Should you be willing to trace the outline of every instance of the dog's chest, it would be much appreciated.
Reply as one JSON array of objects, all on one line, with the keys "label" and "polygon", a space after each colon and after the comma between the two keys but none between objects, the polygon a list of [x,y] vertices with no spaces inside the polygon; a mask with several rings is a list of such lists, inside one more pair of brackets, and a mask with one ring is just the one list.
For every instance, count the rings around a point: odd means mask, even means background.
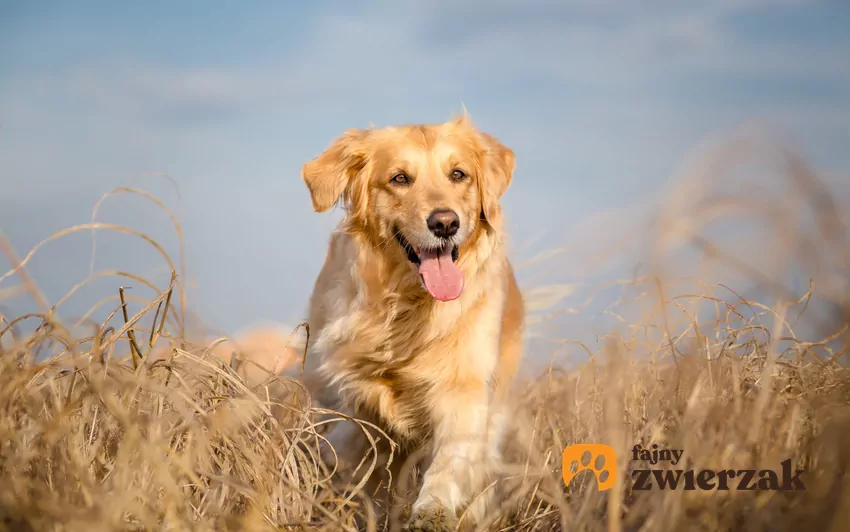
[{"label": "dog's chest", "polygon": [[[338,385],[344,402],[360,411],[376,416],[383,426],[402,439],[415,440],[427,433],[429,425],[429,404],[433,396],[446,386],[447,381],[472,368],[482,371],[480,378],[486,379],[489,364],[485,362],[488,357],[469,349],[470,327],[459,305],[445,305],[437,311],[432,308],[411,305],[404,307],[388,308],[386,313],[364,313],[352,320],[349,332],[325,352],[327,357],[324,367],[327,376]],[[473,355],[479,360],[470,360]]]}]

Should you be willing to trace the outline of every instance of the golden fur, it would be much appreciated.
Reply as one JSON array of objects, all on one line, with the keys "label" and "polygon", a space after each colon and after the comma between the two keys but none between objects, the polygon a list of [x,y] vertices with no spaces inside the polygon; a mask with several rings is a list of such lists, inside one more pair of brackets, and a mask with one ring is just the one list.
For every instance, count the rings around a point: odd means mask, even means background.
[{"label": "golden fur", "polygon": [[[317,279],[308,310],[312,340],[307,352],[307,384],[321,404],[374,422],[399,443],[404,453],[427,443],[431,448],[430,461],[408,523],[409,529],[452,527],[460,511],[467,507],[470,523],[480,520],[486,510],[487,496],[472,500],[486,486],[500,460],[500,445],[506,422],[503,408],[522,354],[523,305],[510,262],[506,258],[500,200],[511,181],[515,163],[514,153],[493,137],[476,129],[465,115],[440,125],[417,125],[348,131],[317,157],[304,165],[302,173],[316,211],[325,212],[340,201],[346,210],[345,217],[331,237],[326,260]],[[396,231],[415,248],[434,245],[425,220],[436,208],[456,211],[461,224],[454,241],[458,248],[457,266],[464,274],[464,289],[454,301],[437,301],[424,289],[416,268],[396,238]],[[337,453],[357,459],[362,448],[357,429],[340,426],[329,435]],[[392,180],[401,171],[411,179],[402,186]]]},{"label": "golden fur", "polygon": [[[233,367],[249,387],[255,387],[270,381],[272,376],[281,375],[293,368],[296,372],[303,354],[298,345],[299,338],[292,339],[292,328],[274,324],[261,324],[242,331],[233,338],[220,342],[214,336],[192,342],[194,352],[202,352],[209,349],[210,353],[226,364]],[[150,354],[148,362],[167,359],[172,355],[172,347],[159,347]]]}]

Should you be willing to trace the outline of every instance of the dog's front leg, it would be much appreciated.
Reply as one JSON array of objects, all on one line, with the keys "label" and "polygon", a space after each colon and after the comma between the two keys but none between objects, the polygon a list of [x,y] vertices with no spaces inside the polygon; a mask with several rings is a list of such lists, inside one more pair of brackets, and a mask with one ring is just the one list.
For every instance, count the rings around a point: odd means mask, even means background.
[{"label": "dog's front leg", "polygon": [[499,436],[500,430],[494,430],[495,426],[503,424],[502,416],[493,416],[488,400],[488,388],[484,382],[473,382],[452,391],[446,391],[434,399],[435,424],[432,461],[424,476],[422,489],[412,508],[412,516],[408,526],[408,530],[452,530],[457,526],[457,512],[469,506],[464,522],[475,523],[481,520],[487,510],[487,498],[482,492],[491,478],[494,466],[499,457],[498,441],[488,441]]}]

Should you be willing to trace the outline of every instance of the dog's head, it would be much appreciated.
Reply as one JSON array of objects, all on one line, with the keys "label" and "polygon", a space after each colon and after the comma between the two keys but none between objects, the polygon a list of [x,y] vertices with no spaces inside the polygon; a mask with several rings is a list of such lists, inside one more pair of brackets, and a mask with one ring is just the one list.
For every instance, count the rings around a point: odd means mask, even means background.
[{"label": "dog's head", "polygon": [[373,243],[380,251],[404,267],[418,272],[426,289],[438,300],[449,301],[459,297],[463,288],[463,274],[455,263],[481,231],[497,231],[501,229],[500,199],[511,181],[515,163],[514,153],[490,135],[476,130],[465,113],[459,118],[440,125],[413,125],[364,130],[350,130],[334,141],[327,150],[303,166],[302,175],[311,195],[316,212],[325,212],[340,201],[345,205],[350,224],[370,236]]}]

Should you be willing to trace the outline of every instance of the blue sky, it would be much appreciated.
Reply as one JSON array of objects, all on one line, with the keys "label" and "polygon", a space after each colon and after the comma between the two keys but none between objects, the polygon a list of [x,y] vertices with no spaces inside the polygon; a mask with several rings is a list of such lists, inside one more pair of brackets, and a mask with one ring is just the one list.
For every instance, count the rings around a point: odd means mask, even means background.
[{"label": "blue sky", "polygon": [[[58,229],[89,221],[95,201],[110,188],[131,184],[152,191],[174,206],[184,225],[192,306],[208,324],[230,332],[260,320],[296,321],[301,316],[337,215],[314,214],[299,169],[346,128],[410,122],[440,122],[466,106],[475,122],[515,150],[518,162],[514,183],[504,198],[516,261],[567,243],[585,246],[623,237],[623,219],[644,214],[688,154],[708,137],[754,121],[791,140],[819,167],[834,174],[850,170],[850,2],[794,0],[643,1],[618,0],[442,1],[423,2],[158,2],[3,2],[0,11],[0,227],[21,254]],[[34,258],[30,269],[52,303],[89,273],[90,232],[53,243]],[[120,268],[163,280],[162,262],[142,244],[123,236],[99,235],[96,269]],[[97,218],[149,232],[177,254],[168,219],[140,199],[114,198],[106,202]],[[546,272],[549,281],[571,283],[593,279],[601,271],[568,257]],[[109,279],[69,300],[65,312],[77,315],[120,283]],[[179,185],[179,199],[168,181],[150,174],[166,173]],[[29,302],[19,298],[5,304],[23,312]]]}]

